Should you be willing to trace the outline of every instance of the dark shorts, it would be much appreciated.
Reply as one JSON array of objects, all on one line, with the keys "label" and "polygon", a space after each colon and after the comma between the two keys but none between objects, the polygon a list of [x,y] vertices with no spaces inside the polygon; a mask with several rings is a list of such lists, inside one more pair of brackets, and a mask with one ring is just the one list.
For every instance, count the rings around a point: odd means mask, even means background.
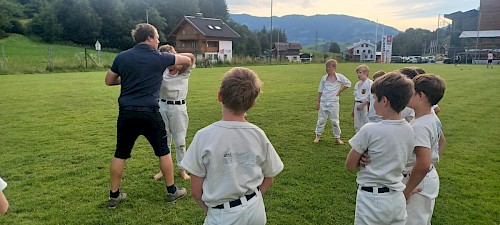
[{"label": "dark shorts", "polygon": [[491,64],[493,61],[493,59],[488,59],[487,63],[488,61],[488,64]]},{"label": "dark shorts", "polygon": [[170,153],[167,143],[165,125],[159,112],[158,113],[158,108],[149,108],[152,110],[144,110],[138,111],[132,110],[120,109],[117,122],[117,141],[115,155],[116,158],[127,159],[131,157],[131,152],[136,140],[139,135],[144,135],[147,139],[153,148],[156,156],[161,157]]}]

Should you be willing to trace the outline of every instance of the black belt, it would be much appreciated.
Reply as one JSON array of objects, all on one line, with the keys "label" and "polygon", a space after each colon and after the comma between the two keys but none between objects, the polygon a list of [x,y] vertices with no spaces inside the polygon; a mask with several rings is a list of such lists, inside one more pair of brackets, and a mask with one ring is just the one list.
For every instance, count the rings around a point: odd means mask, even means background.
[{"label": "black belt", "polygon": [[[232,208],[238,206],[242,204],[240,199],[235,199],[237,200],[230,201],[229,204],[230,208]],[[247,200],[247,201],[251,199],[255,196],[256,196],[256,192],[253,193],[248,195],[245,195],[245,196]],[[224,204],[222,204],[218,205],[211,208],[218,209],[222,209],[224,208]]]},{"label": "black belt", "polygon": [[358,103],[363,103],[363,101],[354,101]]},{"label": "black belt", "polygon": [[[386,193],[390,191],[391,190],[387,187],[381,187],[383,188],[378,188],[378,193]],[[361,187],[361,190],[373,193],[374,192],[374,188],[372,187]]]},{"label": "black belt", "polygon": [[[410,176],[412,174],[410,173],[406,173],[408,174],[403,173],[403,175],[405,178]],[[431,172],[435,167],[432,165],[430,169],[429,169],[427,173]]]},{"label": "black belt", "polygon": [[182,105],[186,103],[186,101],[184,100],[176,101],[172,101],[164,99],[160,99],[161,102],[166,102],[167,104],[178,105]]},{"label": "black belt", "polygon": [[133,111],[150,112],[159,112],[159,108],[158,107],[154,107],[136,106],[121,106],[120,105],[119,110],[124,111]]}]

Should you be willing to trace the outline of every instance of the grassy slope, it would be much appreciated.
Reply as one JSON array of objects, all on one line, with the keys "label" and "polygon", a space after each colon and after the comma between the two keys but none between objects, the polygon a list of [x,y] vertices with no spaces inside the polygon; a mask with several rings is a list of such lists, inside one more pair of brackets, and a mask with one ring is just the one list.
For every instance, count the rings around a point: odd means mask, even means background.
[{"label": "grassy slope", "polygon": [[[0,66],[5,62],[4,66],[0,67],[0,74],[34,73],[46,72],[49,59],[49,50],[52,49],[51,58],[55,68],[63,68],[67,69],[76,68],[81,68],[85,67],[85,60],[83,57],[85,47],[58,45],[60,44],[47,44],[34,41],[24,36],[16,34],[11,34],[8,38],[0,39]],[[102,52],[100,63],[96,59],[96,63],[100,66],[109,67],[116,53]],[[97,51],[92,47],[87,47],[87,54],[94,54],[97,58]],[[89,66],[93,65],[89,58],[87,65]]]},{"label": "grassy slope", "polygon": [[[104,72],[87,73],[46,74],[15,76],[0,76],[0,144],[0,176],[10,184],[4,192],[12,203],[9,214],[0,218],[0,224],[202,224],[204,215],[191,198],[184,199],[171,206],[164,201],[164,184],[151,178],[158,170],[157,161],[147,141],[141,137],[137,142],[124,174],[122,190],[129,194],[130,199],[114,210],[104,208],[109,188],[108,168],[115,144],[118,87],[106,87],[103,82]],[[318,144],[312,144],[317,113],[314,107],[319,79],[325,73],[323,64],[259,66],[252,67],[258,72],[265,85],[255,108],[248,113],[248,120],[258,125],[265,131],[285,163],[285,170],[278,176],[275,184],[265,198],[269,224],[353,224],[356,187],[355,173],[346,172],[343,166],[349,147],[333,145],[331,126],[327,124],[323,141]],[[441,75],[447,83],[446,95],[439,105],[442,110],[440,114],[447,139],[447,147],[441,162],[437,167],[441,180],[441,191],[436,203],[433,224],[496,224],[500,221],[499,190],[500,156],[497,152],[500,141],[499,119],[495,116],[500,106],[494,97],[500,94],[499,89],[489,84],[499,83],[498,68],[489,69],[476,65],[459,66],[422,64],[427,71]],[[191,79],[188,106],[190,121],[187,142],[191,141],[196,131],[220,118],[220,108],[216,99],[216,92],[222,75],[228,68],[199,69],[195,70]],[[345,141],[354,135],[351,114],[352,89],[348,89],[341,97],[341,125]],[[340,63],[339,71],[355,82],[355,64]],[[389,71],[404,64],[369,64],[372,72],[381,69]],[[188,187],[189,183],[177,179],[178,184]]]}]

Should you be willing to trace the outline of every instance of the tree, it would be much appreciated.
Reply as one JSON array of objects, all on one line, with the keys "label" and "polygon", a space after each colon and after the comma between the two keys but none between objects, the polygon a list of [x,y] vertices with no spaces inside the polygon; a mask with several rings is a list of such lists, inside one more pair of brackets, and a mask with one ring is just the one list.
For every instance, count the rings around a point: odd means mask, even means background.
[{"label": "tree", "polygon": [[45,42],[51,43],[57,41],[62,40],[61,35],[62,37],[63,29],[56,15],[56,10],[52,4],[46,4],[42,9],[40,13],[36,14],[35,15],[32,20],[28,25],[31,32],[36,35],[41,37]]},{"label": "tree", "polygon": [[340,53],[340,46],[337,44],[339,43],[333,42],[330,44],[329,51],[329,52],[338,53]]},{"label": "tree", "polygon": [[63,28],[62,38],[65,40],[71,41],[78,44],[93,45],[99,36],[99,32],[101,29],[101,19],[90,5],[89,0],[63,0],[65,1],[60,1],[55,4],[57,11],[58,9],[57,17]]},{"label": "tree", "polygon": [[0,0],[0,37],[3,37],[7,35],[6,33],[11,30],[13,25],[12,21],[21,16],[21,10],[22,6],[16,2],[2,0],[1,2]]}]

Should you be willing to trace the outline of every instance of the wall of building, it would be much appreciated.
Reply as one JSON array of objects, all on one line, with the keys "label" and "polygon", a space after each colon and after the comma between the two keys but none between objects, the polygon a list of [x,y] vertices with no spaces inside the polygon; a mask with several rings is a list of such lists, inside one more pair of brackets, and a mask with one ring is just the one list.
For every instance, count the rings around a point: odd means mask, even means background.
[{"label": "wall of building", "polygon": [[480,19],[479,30],[500,30],[500,0],[481,0],[480,3]]}]

